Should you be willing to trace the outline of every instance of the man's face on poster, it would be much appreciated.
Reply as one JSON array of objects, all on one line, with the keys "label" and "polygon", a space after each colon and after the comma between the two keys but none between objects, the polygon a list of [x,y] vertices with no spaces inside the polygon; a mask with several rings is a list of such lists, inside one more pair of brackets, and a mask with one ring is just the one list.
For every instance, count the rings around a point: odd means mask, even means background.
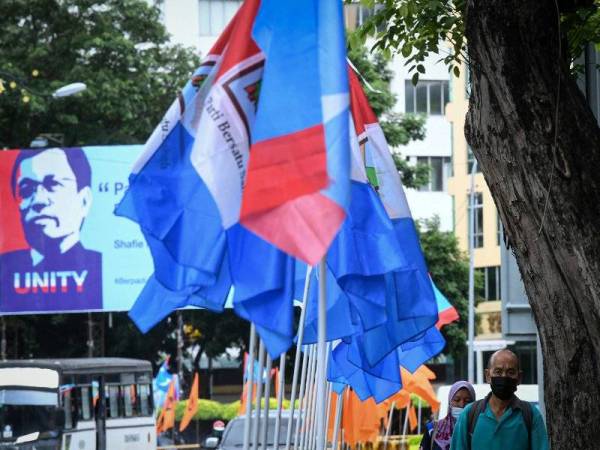
[{"label": "man's face on poster", "polygon": [[23,227],[27,240],[33,248],[42,247],[52,243],[59,245],[66,238],[70,237],[79,240],[79,233],[84,219],[88,213],[91,205],[91,191],[88,186],[78,189],[77,177],[69,163],[64,151],[58,148],[54,148],[42,152],[32,157],[23,160],[18,169],[16,181],[16,196],[19,206]]}]

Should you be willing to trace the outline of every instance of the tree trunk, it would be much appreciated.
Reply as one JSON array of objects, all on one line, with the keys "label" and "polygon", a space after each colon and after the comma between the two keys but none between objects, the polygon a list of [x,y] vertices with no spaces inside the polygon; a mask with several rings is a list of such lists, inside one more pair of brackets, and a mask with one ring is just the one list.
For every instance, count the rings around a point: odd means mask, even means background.
[{"label": "tree trunk", "polygon": [[[552,0],[468,0],[466,24],[472,79],[472,88],[465,133],[479,162],[505,228],[505,234],[515,254],[540,335],[544,360],[545,393],[548,428],[553,449],[591,449],[599,446],[594,431],[600,420],[600,257],[600,129],[559,53],[560,43],[556,2]],[[555,122],[559,84],[558,109],[558,127]]]}]

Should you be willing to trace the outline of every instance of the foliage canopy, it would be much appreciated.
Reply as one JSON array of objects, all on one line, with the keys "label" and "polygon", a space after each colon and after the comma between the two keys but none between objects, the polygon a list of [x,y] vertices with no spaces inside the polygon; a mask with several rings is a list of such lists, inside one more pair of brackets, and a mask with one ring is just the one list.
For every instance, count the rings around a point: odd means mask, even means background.
[{"label": "foliage canopy", "polygon": [[[144,142],[160,119],[177,92],[198,65],[199,57],[192,50],[169,44],[169,37],[159,19],[159,10],[143,0],[109,0],[102,2],[90,0],[3,0],[0,18],[0,112],[0,147],[27,147],[33,138],[42,133],[63,135],[64,146],[103,144],[123,144]],[[73,97],[53,99],[48,95],[56,89],[72,82],[86,82],[87,90]]]}]

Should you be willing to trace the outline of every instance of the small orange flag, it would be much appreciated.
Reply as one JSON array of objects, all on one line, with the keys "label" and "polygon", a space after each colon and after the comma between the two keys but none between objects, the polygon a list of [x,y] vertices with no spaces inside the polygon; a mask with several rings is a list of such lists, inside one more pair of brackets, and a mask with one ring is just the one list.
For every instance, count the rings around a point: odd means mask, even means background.
[{"label": "small orange flag", "polygon": [[173,427],[175,423],[175,383],[174,378],[170,383],[166,398],[165,399],[161,413],[157,422],[156,428],[158,433],[164,432]]},{"label": "small orange flag", "polygon": [[410,430],[413,431],[417,428],[418,424],[418,420],[415,408],[413,405],[411,405],[408,412],[409,416],[408,417],[409,422]]},{"label": "small orange flag", "polygon": [[280,385],[279,387],[280,381],[280,375],[279,368],[275,368],[271,371],[274,372],[275,392],[275,397],[278,398],[279,398],[279,391]]},{"label": "small orange flag", "polygon": [[401,369],[401,374],[403,387],[406,391],[417,395],[429,403],[432,409],[432,411],[437,412],[439,408],[440,404],[439,400],[437,398],[430,381],[432,378],[436,378],[432,371],[425,366],[421,366],[413,373],[411,373],[403,367]]},{"label": "small orange flag", "polygon": [[183,431],[189,424],[196,413],[198,408],[198,397],[199,385],[198,372],[196,372],[193,379],[192,385],[184,414],[179,427],[179,431]]}]

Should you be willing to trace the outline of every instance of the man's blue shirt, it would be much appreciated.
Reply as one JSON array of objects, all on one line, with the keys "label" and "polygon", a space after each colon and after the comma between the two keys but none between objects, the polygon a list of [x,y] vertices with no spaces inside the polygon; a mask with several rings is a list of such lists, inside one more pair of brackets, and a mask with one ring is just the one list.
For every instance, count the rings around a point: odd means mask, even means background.
[{"label": "man's blue shirt", "polygon": [[[477,419],[472,437],[471,450],[528,450],[529,448],[527,428],[521,411],[514,401],[505,411],[501,417],[497,419],[491,409],[489,403]],[[538,408],[532,405],[531,450],[549,450],[546,428]],[[468,431],[469,411],[474,405],[470,403],[461,414],[454,429],[450,450],[468,450]]]}]

